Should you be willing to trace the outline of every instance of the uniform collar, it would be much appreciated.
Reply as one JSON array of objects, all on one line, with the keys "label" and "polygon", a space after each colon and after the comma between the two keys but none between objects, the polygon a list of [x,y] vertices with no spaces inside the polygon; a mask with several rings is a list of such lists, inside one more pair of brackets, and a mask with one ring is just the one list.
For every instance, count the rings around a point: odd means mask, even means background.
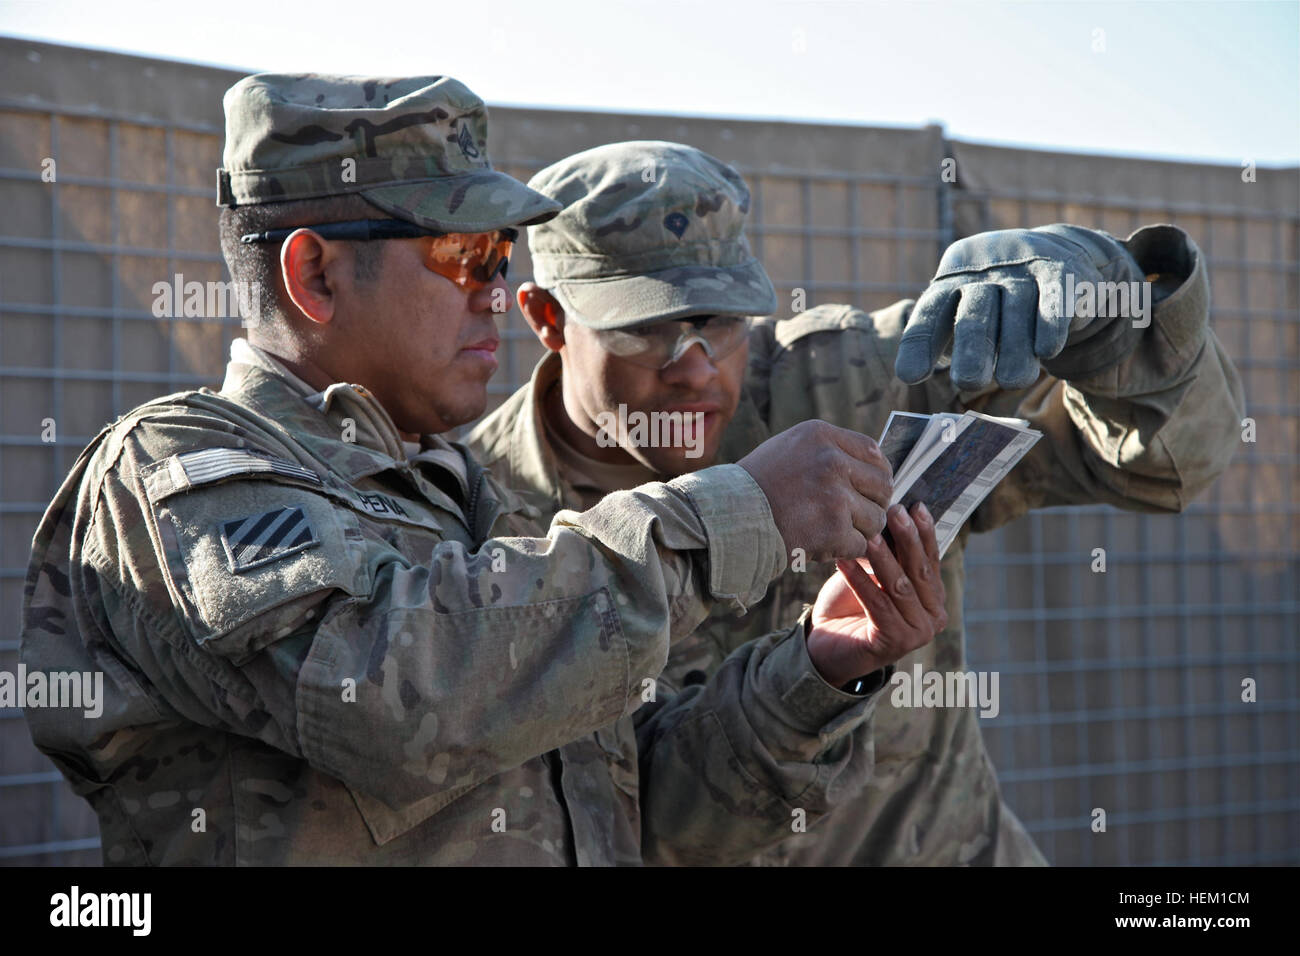
[{"label": "uniform collar", "polygon": [[578,499],[577,492],[562,480],[556,456],[546,440],[546,427],[543,415],[543,401],[547,391],[562,375],[562,362],[559,353],[548,351],[536,365],[526,386],[518,394],[520,401],[512,417],[507,456],[512,487],[529,489],[547,494],[555,507],[564,507]]},{"label": "uniform collar", "polygon": [[[230,358],[221,392],[254,406],[295,433],[309,445],[316,445],[349,481],[414,461],[425,462],[449,469],[464,489],[468,483],[463,453],[439,435],[421,435],[420,452],[411,457],[391,416],[364,386],[337,382],[320,391],[290,371],[271,354],[239,337],[232,341]],[[339,444],[347,445],[346,454],[338,455]]]},{"label": "uniform collar", "polygon": [[[290,370],[272,354],[254,345],[246,339],[237,337],[232,340],[230,352],[230,360],[231,366],[238,364],[260,368],[283,379],[296,392],[305,398],[309,403],[319,407],[319,399],[322,393],[307,383]],[[228,365],[228,377],[231,370]]]}]

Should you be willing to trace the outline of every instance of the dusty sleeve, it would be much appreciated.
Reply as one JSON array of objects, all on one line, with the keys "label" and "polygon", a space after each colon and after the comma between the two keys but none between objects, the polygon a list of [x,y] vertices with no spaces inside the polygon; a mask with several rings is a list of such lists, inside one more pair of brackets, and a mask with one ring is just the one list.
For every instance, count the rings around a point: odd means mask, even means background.
[{"label": "dusty sleeve", "polygon": [[590,511],[557,515],[544,538],[493,537],[474,549],[440,540],[423,553],[404,551],[366,526],[363,517],[309,486],[268,477],[228,480],[170,495],[152,476],[159,465],[146,456],[134,461],[130,443],[101,486],[77,556],[108,617],[105,627],[156,690],[160,711],[270,743],[394,809],[429,800],[429,810],[504,770],[612,723],[639,704],[640,675],[661,671],[671,642],[691,632],[716,598],[750,604],[785,566],[784,549],[762,492],[743,469],[729,465],[610,496]]},{"label": "dusty sleeve", "polygon": [[645,705],[635,716],[641,773],[643,855],[650,863],[727,865],[740,862],[813,824],[865,787],[875,766],[870,721],[885,682],[863,695],[848,694],[826,683],[812,664],[806,646],[803,618],[792,628],[751,641],[731,653],[706,684],[692,686],[662,702]]}]

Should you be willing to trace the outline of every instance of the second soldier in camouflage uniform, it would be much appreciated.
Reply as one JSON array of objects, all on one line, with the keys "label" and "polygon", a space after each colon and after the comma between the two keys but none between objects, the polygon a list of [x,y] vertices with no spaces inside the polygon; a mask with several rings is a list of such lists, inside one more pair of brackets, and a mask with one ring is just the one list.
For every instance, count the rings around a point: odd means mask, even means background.
[{"label": "second soldier in camouflage uniform", "polygon": [[[736,171],[697,150],[666,142],[636,142],[597,147],[539,171],[529,185],[565,204],[561,215],[528,231],[537,282],[520,288],[519,303],[549,353],[521,389],[474,430],[469,444],[502,480],[548,513],[590,505],[609,492],[718,462],[737,461],[766,437],[805,420],[819,419],[872,436],[880,434],[891,410],[976,412],[1025,418],[1045,436],[979,508],[942,561],[949,625],[932,643],[900,660],[899,670],[965,671],[962,613],[964,543],[970,532],[995,529],[1034,507],[1100,502],[1131,510],[1180,511],[1224,469],[1235,445],[1244,401],[1238,376],[1207,324],[1209,295],[1204,260],[1192,239],[1171,225],[1148,226],[1124,240],[1070,225],[980,234],[950,246],[921,304],[908,300],[870,314],[847,306],[823,306],[782,321],[760,320],[749,335],[747,370],[742,350],[718,356],[697,345],[657,372],[635,365],[637,344],[671,319],[707,317],[768,314],[776,309],[771,284],[742,237],[750,194]],[[769,862],[844,864],[1021,864],[1044,860],[1001,796],[972,708],[895,708],[885,700],[875,714],[876,771],[867,789],[810,832],[792,838],[764,859]],[[792,567],[742,619],[718,611],[692,638],[674,647],[665,676],[679,687],[704,679],[736,647],[793,619],[831,568],[809,564],[805,574]],[[692,460],[679,449],[611,447],[597,426],[622,403],[634,412],[662,409],[706,410],[704,453]],[[1124,316],[1070,318],[1039,294],[1067,272],[1092,283],[1155,280],[1150,324]],[[956,319],[952,366],[941,355]],[[906,532],[907,517],[891,512],[891,531]]]},{"label": "second soldier in camouflage uniform", "polygon": [[222,389],[177,393],[140,406],[105,428],[80,457],[37,529],[25,591],[21,656],[29,671],[103,671],[106,700],[98,720],[70,710],[28,710],[33,739],[97,811],[108,864],[471,863],[596,864],[740,859],[790,833],[792,805],[813,821],[863,785],[873,766],[868,722],[887,659],[848,656],[877,678],[856,694],[824,681],[800,627],[737,650],[707,684],[677,697],[653,689],[672,642],[689,634],[714,604],[752,605],[786,564],[784,535],[800,523],[815,529],[821,556],[858,552],[880,530],[888,481],[878,449],[847,432],[819,478],[781,490],[771,462],[817,453],[806,428],[774,440],[744,462],[611,497],[588,513],[558,515],[543,538],[534,511],[439,433],[482,414],[496,337],[491,307],[504,292],[505,229],[551,217],[559,205],[490,168],[483,103],[453,78],[373,79],[262,74],[242,80],[226,94],[227,138],[220,188],[224,250],[236,281],[265,282],[249,340],[236,340]]}]

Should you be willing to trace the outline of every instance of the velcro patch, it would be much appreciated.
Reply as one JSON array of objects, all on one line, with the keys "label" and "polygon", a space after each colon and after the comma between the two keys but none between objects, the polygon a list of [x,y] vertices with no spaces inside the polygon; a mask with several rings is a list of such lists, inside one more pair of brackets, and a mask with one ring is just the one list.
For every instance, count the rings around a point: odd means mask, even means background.
[{"label": "velcro patch", "polygon": [[245,450],[229,448],[212,448],[178,455],[179,461],[191,485],[199,485],[218,480],[232,475],[262,472],[275,474],[321,484],[321,479],[313,472],[295,463],[283,459],[255,454]]},{"label": "velcro patch", "polygon": [[300,506],[288,506],[274,509],[262,514],[224,522],[221,527],[221,538],[231,571],[237,573],[278,560],[289,555],[318,545],[319,541]]}]

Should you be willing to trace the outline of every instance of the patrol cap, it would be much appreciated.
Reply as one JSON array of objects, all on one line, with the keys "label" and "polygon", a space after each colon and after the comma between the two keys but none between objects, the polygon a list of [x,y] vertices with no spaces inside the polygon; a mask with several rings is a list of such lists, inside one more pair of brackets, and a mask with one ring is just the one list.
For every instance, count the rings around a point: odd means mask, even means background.
[{"label": "patrol cap", "polygon": [[487,154],[487,110],[482,100],[457,79],[441,76],[399,78],[263,73],[242,78],[225,93],[226,137],[222,168],[218,169],[218,205],[232,206],[305,199],[356,193],[393,216],[444,232],[482,232],[543,221],[555,215],[560,205],[492,167]]},{"label": "patrol cap", "polygon": [[536,283],[555,292],[579,323],[597,329],[627,328],[694,314],[769,315],[777,309],[776,293],[762,265],[753,256],[742,231],[750,206],[750,192],[737,170],[696,148],[663,141],[631,141],[597,147],[574,155],[543,169],[531,179],[528,186],[564,205],[559,216],[528,228],[529,246]]}]

